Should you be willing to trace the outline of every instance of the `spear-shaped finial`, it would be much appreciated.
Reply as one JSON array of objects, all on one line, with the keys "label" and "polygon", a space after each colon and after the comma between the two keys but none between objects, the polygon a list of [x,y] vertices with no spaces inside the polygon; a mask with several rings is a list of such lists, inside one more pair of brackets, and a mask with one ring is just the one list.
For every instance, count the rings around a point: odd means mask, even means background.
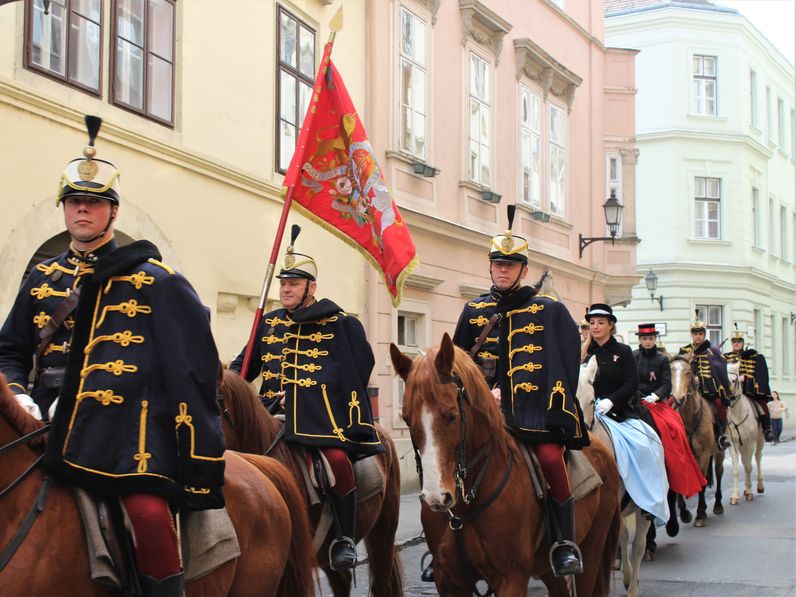
[{"label": "spear-shaped finial", "polygon": [[329,41],[331,42],[334,40],[336,33],[342,30],[343,26],[343,9],[342,4],[336,12],[329,23],[330,35]]}]

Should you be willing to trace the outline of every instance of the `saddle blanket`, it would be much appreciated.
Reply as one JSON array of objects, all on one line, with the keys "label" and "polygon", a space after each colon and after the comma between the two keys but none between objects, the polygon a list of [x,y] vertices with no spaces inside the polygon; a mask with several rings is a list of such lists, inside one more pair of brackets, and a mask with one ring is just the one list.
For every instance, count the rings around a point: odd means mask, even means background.
[{"label": "saddle blanket", "polygon": [[[564,456],[571,490],[573,497],[577,501],[585,497],[604,483],[586,455],[580,450],[566,450]],[[542,470],[532,450],[526,444],[520,444],[520,448],[532,479],[537,499],[542,500],[546,494],[546,483],[542,482],[544,478]]]},{"label": "saddle blanket", "polygon": [[[377,494],[384,491],[386,481],[377,461],[377,455],[353,462],[353,468],[357,493],[357,503],[362,503]],[[315,505],[321,503],[320,484],[313,470],[308,465],[311,457],[308,450],[302,447],[291,449],[291,453],[301,469],[310,504]],[[334,477],[331,467],[322,452],[315,451],[316,456],[320,458],[323,464],[326,476],[329,480],[330,485],[334,486]]]},{"label": "saddle blanket", "polygon": [[[241,552],[233,525],[226,508],[220,509],[187,512],[180,515],[180,531],[185,572],[185,580],[190,581],[203,576],[225,563],[240,556]],[[111,548],[107,543],[103,534],[98,503],[93,496],[78,488],[73,488],[77,505],[80,512],[87,538],[90,568],[92,581],[122,589],[122,576],[113,557]]]}]

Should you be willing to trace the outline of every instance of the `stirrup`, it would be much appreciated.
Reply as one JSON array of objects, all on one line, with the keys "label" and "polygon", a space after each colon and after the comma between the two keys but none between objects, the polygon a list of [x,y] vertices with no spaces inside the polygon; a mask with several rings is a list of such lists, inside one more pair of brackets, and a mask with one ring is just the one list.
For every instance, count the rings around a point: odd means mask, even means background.
[{"label": "stirrup", "polygon": [[[348,570],[354,568],[357,562],[357,558],[356,545],[352,539],[344,536],[336,539],[331,542],[329,546],[328,558],[329,560],[329,565],[332,570]],[[353,555],[353,557],[350,562],[341,562],[336,565],[333,559],[333,552],[341,543],[349,547]]]},{"label": "stirrup", "polygon": [[725,450],[730,448],[731,444],[729,440],[725,434],[721,434],[717,439],[717,444],[720,450]]},{"label": "stirrup", "polygon": [[[549,551],[549,561],[551,569],[556,577],[566,576],[579,574],[583,572],[583,564],[582,555],[578,545],[572,541],[565,540],[561,540],[552,545]],[[556,569],[553,558],[553,555],[556,550],[563,547],[569,547],[574,551],[578,567],[571,571],[559,573]]]},{"label": "stirrup", "polygon": [[[434,576],[433,563],[433,557],[430,551],[426,551],[423,555],[421,559],[420,565],[421,569],[421,579],[423,582],[427,582],[431,583],[435,582]],[[429,559],[429,563],[426,565],[426,560]]]}]

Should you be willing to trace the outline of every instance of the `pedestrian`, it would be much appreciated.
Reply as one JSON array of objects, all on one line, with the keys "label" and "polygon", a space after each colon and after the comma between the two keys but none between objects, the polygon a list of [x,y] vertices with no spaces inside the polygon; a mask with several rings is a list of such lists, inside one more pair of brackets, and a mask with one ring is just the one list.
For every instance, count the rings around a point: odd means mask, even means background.
[{"label": "pedestrian", "polygon": [[731,343],[732,351],[724,354],[726,361],[732,363],[739,362],[739,376],[743,394],[751,398],[757,406],[757,411],[766,442],[774,441],[775,434],[772,430],[772,425],[768,403],[772,400],[769,384],[769,374],[766,359],[764,355],[751,348],[746,348],[744,333],[738,330],[736,324],[731,336]]},{"label": "pedestrian", "polygon": [[[582,570],[580,551],[575,542],[575,508],[563,455],[564,448],[579,449],[589,444],[588,435],[575,394],[578,382],[579,340],[577,325],[564,305],[553,298],[539,293],[541,281],[533,287],[523,284],[528,272],[528,242],[511,231],[515,208],[509,207],[508,231],[492,238],[488,256],[490,276],[493,284],[489,293],[473,302],[489,304],[489,321],[495,321],[496,346],[497,364],[494,393],[499,399],[506,423],[514,435],[535,452],[550,488],[547,505],[551,544],[551,562],[556,576],[579,574]],[[468,303],[463,310],[454,337],[460,348],[471,352],[478,339],[470,322],[475,314],[474,307]]]},{"label": "pedestrian", "polygon": [[722,450],[728,449],[730,443],[726,436],[727,414],[726,408],[729,404],[730,386],[725,359],[718,347],[711,346],[710,341],[706,339],[706,325],[704,321],[697,319],[691,324],[690,331],[693,342],[680,348],[678,353],[691,358],[691,366],[695,376],[698,380],[701,396],[712,405],[715,416],[715,433],[718,447]]},{"label": "pedestrian", "polygon": [[71,240],[69,251],[37,265],[23,285],[0,333],[0,370],[8,378],[19,399],[33,415],[50,413],[53,424],[46,443],[46,466],[53,476],[103,496],[117,496],[132,528],[139,581],[145,595],[182,595],[183,575],[178,539],[170,506],[186,510],[223,508],[224,442],[216,400],[219,363],[207,311],[186,279],[162,262],[157,248],[145,239],[120,248],[114,237],[114,224],[120,209],[119,171],[112,163],[95,157],[94,142],[102,122],[98,117],[86,116],[90,142],[83,155],[68,164],[60,182],[56,204],[62,204],[66,228]]},{"label": "pedestrian", "polygon": [[[328,490],[335,523],[335,538],[330,547],[330,566],[335,570],[352,569],[356,564],[355,532],[356,512],[356,487],[351,461],[385,451],[375,428],[367,387],[375,361],[362,324],[329,299],[316,300],[317,284],[317,264],[311,256],[295,252],[293,247],[301,229],[294,224],[290,242],[279,274],[281,307],[264,315],[258,325],[256,336],[259,340],[253,347],[252,362],[259,364],[259,368],[252,367],[247,374],[247,382],[261,377],[260,397],[271,411],[283,402],[285,412],[286,440],[290,443],[320,450],[333,471],[334,483]],[[233,371],[241,372],[245,348],[230,366]]]},{"label": "pedestrian", "polygon": [[772,399],[768,405],[771,416],[772,427],[774,434],[774,441],[773,439],[774,445],[779,444],[783,428],[783,418],[786,414],[788,410],[787,405],[781,400],[777,391],[772,391],[771,394]]},{"label": "pedestrian", "polygon": [[[697,494],[707,482],[701,472],[690,448],[685,428],[682,419],[667,402],[671,394],[671,371],[669,359],[661,353],[656,344],[659,334],[654,323],[642,323],[638,327],[639,348],[633,351],[638,375],[638,392],[641,402],[642,413],[646,412],[651,417],[660,436],[663,447],[666,475],[669,487],[667,498],[670,511],[670,517],[666,525],[667,534],[672,537],[678,534],[679,526],[675,510],[675,500],[678,493],[688,497]],[[648,528],[644,560],[655,560],[656,547],[656,529],[654,524]]]}]

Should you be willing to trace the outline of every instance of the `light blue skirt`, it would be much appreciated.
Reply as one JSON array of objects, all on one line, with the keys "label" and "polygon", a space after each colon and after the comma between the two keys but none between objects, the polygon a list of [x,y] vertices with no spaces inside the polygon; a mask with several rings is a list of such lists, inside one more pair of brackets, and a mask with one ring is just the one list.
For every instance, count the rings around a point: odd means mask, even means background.
[{"label": "light blue skirt", "polygon": [[595,416],[606,426],[610,433],[618,469],[626,490],[636,505],[654,516],[656,526],[663,526],[670,516],[667,500],[668,484],[662,443],[653,429],[640,419],[630,419],[620,422],[595,412]]}]

